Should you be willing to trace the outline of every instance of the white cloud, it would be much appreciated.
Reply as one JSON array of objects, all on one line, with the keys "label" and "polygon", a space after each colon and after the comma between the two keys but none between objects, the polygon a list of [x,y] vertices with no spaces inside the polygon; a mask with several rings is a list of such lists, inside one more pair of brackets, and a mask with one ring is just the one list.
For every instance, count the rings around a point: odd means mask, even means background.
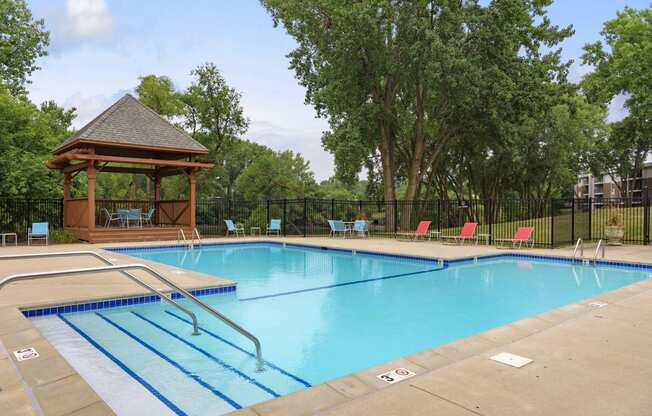
[{"label": "white cloud", "polygon": [[111,32],[113,24],[113,19],[111,13],[104,0],[66,0],[66,18],[67,28],[70,34],[80,37],[91,37]]}]

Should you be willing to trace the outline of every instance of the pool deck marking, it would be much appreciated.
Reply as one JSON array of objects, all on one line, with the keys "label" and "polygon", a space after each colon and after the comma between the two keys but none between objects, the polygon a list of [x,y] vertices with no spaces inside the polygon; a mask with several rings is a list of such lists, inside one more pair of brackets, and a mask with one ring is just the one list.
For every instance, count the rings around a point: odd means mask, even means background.
[{"label": "pool deck marking", "polygon": [[103,320],[130,338],[174,367],[209,391],[229,404],[236,409],[242,408],[241,405],[220,391],[216,389],[211,385],[195,374],[194,374],[161,352],[127,330],[103,315],[96,312],[95,314]]},{"label": "pool deck marking", "polygon": [[279,293],[239,299],[239,301],[249,301],[290,295],[307,292],[322,290],[371,282],[376,281],[393,279],[398,278],[416,276],[432,272],[442,271],[449,267],[445,264],[441,267],[436,269],[431,269],[414,272],[398,274],[374,278],[365,279],[315,287],[284,292]]},{"label": "pool deck marking", "polygon": [[252,377],[246,374],[211,354],[202,348],[197,346],[190,342],[185,340],[167,329],[140,314],[140,313],[133,311],[130,313],[132,314],[170,336],[174,338],[200,353],[218,364],[227,370],[232,372],[252,384],[266,392],[274,397],[280,397],[281,395],[258,381]]},{"label": "pool deck marking", "polygon": [[[248,351],[241,347],[203,327],[201,325],[197,325],[199,329],[208,335],[240,351],[248,355],[253,358],[257,358],[252,352]],[[285,370],[271,362],[267,360],[264,360],[264,363],[270,367],[291,378],[306,387],[312,387],[311,383]],[[166,310],[165,313],[169,314],[177,319],[190,325],[192,325],[192,322],[170,311]]]},{"label": "pool deck marking", "polygon": [[172,402],[168,399],[154,387],[141,377],[124,363],[112,354],[82,330],[62,315],[58,313],[58,318],[60,319],[76,332],[84,339],[113,362],[130,376],[137,381],[155,397],[163,403],[178,416],[187,416],[187,414],[179,408]]}]

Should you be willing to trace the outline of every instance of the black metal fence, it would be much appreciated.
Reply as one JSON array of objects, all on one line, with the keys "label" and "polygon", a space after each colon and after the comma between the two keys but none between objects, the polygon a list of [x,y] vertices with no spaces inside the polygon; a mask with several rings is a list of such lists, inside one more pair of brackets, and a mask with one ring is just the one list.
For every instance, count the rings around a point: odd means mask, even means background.
[{"label": "black metal fence", "polygon": [[[203,236],[222,236],[226,232],[224,218],[243,225],[248,235],[257,226],[263,234],[266,226],[274,218],[282,219],[282,234],[288,236],[324,236],[329,234],[328,219],[350,220],[363,219],[370,221],[370,236],[391,237],[397,233],[413,231],[421,220],[432,221],[430,229],[445,235],[456,235],[467,220],[479,223],[477,232],[490,240],[512,237],[519,226],[532,226],[535,230],[534,238],[537,246],[552,247],[572,244],[579,237],[587,241],[605,238],[605,228],[609,221],[620,218],[624,226],[624,242],[630,244],[649,244],[652,225],[649,195],[636,198],[586,199],[530,199],[395,201],[363,201],[308,199],[294,199],[259,201],[234,201],[219,199],[197,201],[196,218],[199,230]],[[18,199],[0,198],[0,232],[16,232],[22,237],[32,222],[47,221],[54,230],[63,226],[63,203],[61,199]],[[141,208],[145,211],[151,204],[147,201],[103,201],[97,206],[112,211],[118,208]]]},{"label": "black metal fence", "polygon": [[321,236],[329,234],[328,218],[349,221],[357,219],[370,220],[370,236],[389,237],[401,232],[413,231],[420,220],[428,220],[432,222],[430,229],[437,231],[442,235],[457,235],[466,221],[478,222],[477,233],[490,240],[512,237],[519,226],[534,226],[535,245],[543,247],[555,247],[574,243],[578,237],[587,241],[605,238],[605,229],[610,219],[619,218],[624,227],[624,242],[630,244],[649,244],[651,228],[650,199],[646,196],[637,198],[590,199],[528,199],[401,201],[358,201],[311,199],[297,199],[258,201],[231,201],[220,199],[197,202],[197,222],[203,235],[225,235],[224,219],[230,219],[244,226],[248,234],[252,227],[259,227],[263,231],[272,218],[282,219],[282,234],[289,236]]},{"label": "black metal fence", "polygon": [[22,241],[26,236],[28,229],[32,223],[39,222],[49,222],[51,229],[59,229],[63,228],[63,199],[57,199],[48,198],[40,199],[28,199],[0,198],[0,233],[16,233]]}]

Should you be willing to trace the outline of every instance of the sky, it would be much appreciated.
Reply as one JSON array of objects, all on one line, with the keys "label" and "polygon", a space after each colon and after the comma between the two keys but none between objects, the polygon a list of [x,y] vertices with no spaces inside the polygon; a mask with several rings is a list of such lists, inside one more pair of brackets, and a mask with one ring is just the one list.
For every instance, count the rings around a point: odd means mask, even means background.
[{"label": "sky", "polygon": [[[297,45],[281,26],[274,29],[272,20],[257,0],[138,0],[27,0],[35,18],[43,18],[51,35],[49,55],[39,60],[40,70],[33,74],[29,88],[30,98],[36,103],[53,99],[61,106],[77,108],[76,129],[82,126],[127,92],[132,93],[140,76],[151,74],[170,76],[178,89],[185,89],[191,81],[190,71],[201,63],[213,62],[220,68],[228,83],[242,94],[242,104],[246,115],[250,120],[250,127],[244,138],[281,150],[289,149],[302,154],[310,163],[318,181],[333,175],[333,158],[321,147],[321,133],[328,128],[326,121],[317,117],[312,107],[304,103],[305,90],[298,83],[288,65],[287,54]],[[598,39],[604,21],[611,19],[626,5],[636,8],[650,7],[651,0],[557,0],[548,10],[553,23],[562,26],[573,24],[576,34],[562,44],[564,58],[576,60],[570,77],[577,81],[590,70],[578,64],[583,45]],[[611,108],[611,119],[622,118],[621,100],[615,100]]]}]

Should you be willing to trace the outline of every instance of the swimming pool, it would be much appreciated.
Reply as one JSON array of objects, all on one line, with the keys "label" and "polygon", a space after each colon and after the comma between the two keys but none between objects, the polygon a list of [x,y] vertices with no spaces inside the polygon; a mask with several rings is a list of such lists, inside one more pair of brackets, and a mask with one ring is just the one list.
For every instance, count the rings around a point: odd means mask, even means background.
[{"label": "swimming pool", "polygon": [[[62,314],[54,319],[72,330],[160,401],[172,415],[219,414],[276,397],[384,362],[490,329],[647,278],[651,270],[623,265],[586,265],[553,259],[507,255],[451,262],[270,243],[211,245],[193,250],[174,248],[120,250],[129,255],[238,281],[238,291],[201,298],[261,338],[264,357],[268,363],[264,372],[256,372],[251,342],[200,310],[196,310],[202,330],[201,336],[192,336],[189,320],[168,305],[156,303],[90,312]],[[37,324],[48,338],[48,323]],[[55,339],[52,343],[70,342]]]}]

